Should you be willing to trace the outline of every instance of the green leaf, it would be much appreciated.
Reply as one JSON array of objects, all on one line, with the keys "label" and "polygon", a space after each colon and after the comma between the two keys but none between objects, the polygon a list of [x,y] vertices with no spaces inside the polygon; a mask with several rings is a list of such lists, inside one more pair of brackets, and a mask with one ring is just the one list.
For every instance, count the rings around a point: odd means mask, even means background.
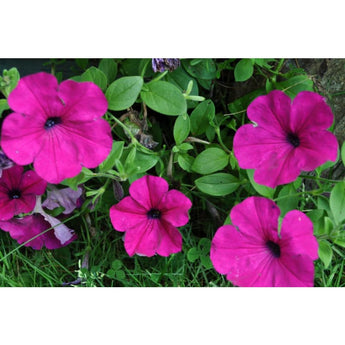
[{"label": "green leaf", "polygon": [[123,265],[121,260],[120,260],[117,259],[113,261],[111,265],[111,267],[114,271],[118,271]]},{"label": "green leaf", "polygon": [[[193,78],[185,72],[182,68],[178,68],[172,72],[168,73],[165,78],[169,82],[173,84],[179,88],[182,92],[186,91],[190,81],[192,81],[193,85],[191,91],[190,90],[190,95],[195,95],[195,96],[199,95],[198,85],[195,79]],[[188,108],[189,107],[194,107],[198,103],[191,101],[187,101]]]},{"label": "green leaf", "polygon": [[141,97],[148,107],[162,114],[169,115],[182,115],[186,113],[187,107],[186,101],[181,91],[174,85],[168,82],[162,81],[153,81],[145,85],[145,88],[141,92]]},{"label": "green leaf", "polygon": [[93,177],[93,172],[90,170],[84,167],[83,167],[81,172],[76,176],[75,177],[66,179],[60,183],[69,187],[74,190],[77,190],[79,184],[85,183],[87,181]]},{"label": "green leaf", "polygon": [[333,254],[332,248],[328,241],[322,239],[318,241],[319,244],[318,253],[321,260],[324,264],[325,268],[327,268],[331,262]]},{"label": "green leaf", "polygon": [[189,249],[189,251],[187,253],[187,257],[188,261],[192,262],[192,263],[196,261],[199,258],[200,254],[198,250],[199,249],[192,247],[194,248]]},{"label": "green leaf", "polygon": [[241,59],[236,65],[234,71],[235,81],[240,82],[248,80],[253,74],[254,71],[253,62],[251,59]]},{"label": "green leaf", "polygon": [[175,141],[177,145],[181,144],[188,136],[190,131],[190,120],[189,115],[185,114],[183,115],[179,115],[176,119],[174,126],[173,133]]},{"label": "green leaf", "polygon": [[0,117],[1,117],[3,112],[6,110],[10,109],[8,104],[7,99],[0,99]]},{"label": "green leaf", "polygon": [[228,154],[219,148],[214,147],[206,149],[202,152],[196,157],[192,166],[192,170],[200,174],[210,174],[217,171],[221,170],[227,166],[229,162]]},{"label": "green leaf", "polygon": [[296,190],[293,184],[288,184],[282,188],[278,195],[278,199],[277,204],[281,211],[281,216],[284,216],[288,211],[292,210],[297,209],[299,201],[299,200],[296,196]]},{"label": "green leaf", "polygon": [[123,151],[124,143],[123,141],[113,141],[112,149],[106,160],[102,162],[99,166],[100,173],[101,172],[105,172],[113,168],[117,159],[120,159],[121,156]]},{"label": "green leaf", "polygon": [[248,178],[249,178],[251,184],[256,191],[261,195],[268,198],[272,199],[274,195],[275,191],[276,190],[263,185],[257,184],[254,180],[253,176],[254,174],[254,170],[250,169],[249,169],[247,170],[246,170]]},{"label": "green leaf", "polygon": [[215,115],[215,107],[212,101],[210,100],[205,100],[205,101],[201,103],[195,108],[191,114],[190,120],[191,122],[191,133],[195,136],[197,136],[204,133],[209,126],[209,122],[214,119]]},{"label": "green leaf", "polygon": [[125,279],[126,276],[124,271],[122,270],[118,270],[115,275],[116,277],[116,279],[121,280]]},{"label": "green leaf", "polygon": [[345,221],[345,181],[344,181],[337,183],[333,188],[331,192],[330,199],[330,208],[334,218],[336,224],[340,224],[344,219]]},{"label": "green leaf", "polygon": [[136,150],[134,146],[129,153],[127,157],[124,165],[124,169],[127,176],[135,175],[146,172],[146,171],[150,169],[156,165],[158,161],[158,156],[154,155],[145,154]]},{"label": "green leaf", "polygon": [[201,255],[200,260],[202,264],[206,269],[210,269],[213,268],[213,264],[209,256],[202,256]]},{"label": "green leaf", "polygon": [[186,153],[178,153],[177,159],[178,163],[182,169],[188,172],[192,172],[192,166],[195,159],[191,156]]},{"label": "green leaf", "polygon": [[98,68],[105,74],[107,78],[108,84],[112,83],[116,78],[117,72],[117,63],[113,60],[115,59],[102,59],[99,64]]},{"label": "green leaf", "polygon": [[0,75],[0,90],[6,98],[17,85],[20,78],[20,75],[17,69],[17,68],[14,67],[9,70],[3,69],[3,74],[2,78]]},{"label": "green leaf", "polygon": [[184,59],[183,58],[182,63],[183,66],[190,75],[198,79],[202,79],[211,80],[216,78],[216,70],[217,70],[215,62],[211,59],[198,59],[198,61],[194,60]]},{"label": "green leaf", "polygon": [[215,196],[222,196],[227,195],[235,191],[239,187],[240,183],[238,179],[231,174],[223,173],[218,173],[210,175],[204,176],[194,181],[199,190],[207,194]]},{"label": "green leaf", "polygon": [[81,81],[89,81],[94,83],[99,86],[102,90],[104,92],[107,86],[107,78],[105,74],[100,70],[97,68],[93,66],[92,66],[84,72],[81,76]]},{"label": "green leaf", "polygon": [[306,75],[299,75],[289,78],[288,80],[281,82],[275,84],[275,88],[284,91],[289,97],[293,99],[299,92],[304,91],[314,91],[313,87],[313,83],[311,79]]},{"label": "green leaf", "polygon": [[116,80],[112,83],[110,85],[106,91],[105,95],[108,101],[108,106],[110,110],[118,111],[126,109],[133,105],[137,98],[143,85],[143,78],[139,76],[131,76],[129,77],[123,77]]}]

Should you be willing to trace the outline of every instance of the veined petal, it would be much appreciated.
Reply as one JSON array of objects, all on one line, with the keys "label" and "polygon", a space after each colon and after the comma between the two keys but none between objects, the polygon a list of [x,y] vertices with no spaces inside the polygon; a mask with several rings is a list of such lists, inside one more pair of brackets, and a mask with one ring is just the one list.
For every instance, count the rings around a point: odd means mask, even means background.
[{"label": "veined petal", "polygon": [[90,121],[84,122],[79,121],[73,122],[67,119],[59,129],[64,136],[68,136],[75,146],[77,151],[77,160],[84,166],[90,168],[95,168],[109,155],[112,145],[111,127],[107,121],[102,119],[98,119]]},{"label": "veined petal", "polygon": [[230,213],[230,217],[233,224],[235,226],[245,235],[255,243],[261,244],[268,240],[276,242],[278,239],[277,228],[278,230],[278,219],[280,214],[280,210],[272,200],[262,197],[253,196],[246,199],[242,202],[233,207]]},{"label": "veined petal", "polygon": [[132,197],[128,196],[123,199],[118,203],[110,208],[110,217],[112,224],[117,231],[126,231],[133,228],[134,229],[145,226],[148,220],[147,214],[147,210],[135,201]]},{"label": "veined petal", "polygon": [[29,115],[28,117],[32,119],[37,118],[47,119],[47,113],[49,117],[62,113],[63,105],[57,94],[58,83],[56,78],[51,74],[44,72],[29,75],[21,78],[16,87],[10,94],[8,98],[8,103],[11,109],[18,113]]},{"label": "veined petal", "polygon": [[252,286],[259,280],[262,275],[262,272],[270,269],[271,264],[274,259],[265,246],[264,241],[253,241],[253,238],[243,234],[234,227],[226,224],[218,229],[212,241],[210,256],[212,262],[217,272],[227,275],[227,279],[231,281],[234,285],[243,286]]},{"label": "veined petal", "polygon": [[22,175],[24,170],[25,169],[21,166],[16,165],[11,168],[7,169],[4,171],[0,181],[0,184],[7,190],[15,189],[19,189],[21,187],[22,177]]},{"label": "veined petal", "polygon": [[267,95],[257,97],[248,107],[247,112],[248,118],[252,121],[256,122],[259,127],[263,128],[272,133],[281,131],[285,132],[289,132],[290,126],[289,121],[291,109],[291,99],[283,92],[279,90],[273,90]]},{"label": "veined petal", "polygon": [[157,246],[159,239],[159,225],[157,220],[146,220],[146,222],[135,228],[131,228],[126,231],[125,236],[125,242],[124,246],[129,256],[133,256],[135,254],[139,254],[144,255],[148,257],[155,255]]},{"label": "veined petal", "polygon": [[176,227],[167,222],[163,220],[157,221],[159,239],[157,249],[157,254],[164,256],[168,256],[174,253],[180,252],[182,248],[182,236]]},{"label": "veined petal", "polygon": [[84,121],[89,121],[100,118],[102,116],[106,113],[108,106],[107,100],[101,89],[95,84],[91,82],[76,82],[72,80],[66,80],[61,83],[59,87],[59,95],[63,101],[66,107],[65,111],[68,115],[68,119],[79,122]]},{"label": "veined petal", "polygon": [[192,204],[189,198],[187,198],[184,194],[179,191],[175,190],[169,190],[162,198],[158,207],[162,214],[162,218],[165,222],[169,222],[172,226],[182,226],[188,223],[189,218],[188,211],[191,208]]},{"label": "veined petal", "polygon": [[336,161],[338,152],[338,143],[337,139],[334,134],[328,131],[324,130],[309,132],[302,133],[300,138],[301,144],[297,149],[296,147],[295,157],[297,163],[301,170],[307,171],[311,171],[315,169],[319,166],[329,161]]},{"label": "veined petal", "polygon": [[313,224],[309,218],[303,213],[297,210],[294,210],[287,213],[283,219],[281,229],[281,247],[284,252],[287,252],[292,255],[308,255],[312,260],[316,260],[318,257],[318,243],[316,238],[313,234]]},{"label": "veined petal", "polygon": [[268,155],[264,159],[257,168],[254,173],[254,179],[256,183],[268,186],[269,187],[274,188],[278,185],[289,183],[295,180],[299,175],[301,171],[296,156],[298,151],[291,146],[284,149],[279,152],[272,152]]},{"label": "veined petal", "polygon": [[42,195],[45,191],[47,186],[47,182],[42,179],[42,178],[38,176],[36,172],[32,170],[28,170],[30,171],[27,171],[23,174],[21,184],[21,188],[23,195],[31,194],[36,195]]},{"label": "veined petal", "polygon": [[34,165],[35,170],[40,177],[51,183],[59,183],[64,179],[73,177],[79,174],[82,168],[81,164],[76,159],[78,154],[76,144],[66,135],[61,134],[61,130],[60,133],[57,125],[56,127],[46,133],[42,142],[42,146],[40,151],[35,158]]},{"label": "veined petal", "polygon": [[281,131],[277,131],[274,133],[268,132],[265,128],[255,127],[251,124],[247,124],[240,127],[235,134],[233,144],[234,154],[237,159],[239,164],[242,169],[252,169],[257,168],[262,161],[269,155],[276,152],[279,152],[290,146],[286,140],[286,134]]},{"label": "veined petal", "polygon": [[157,208],[162,198],[169,188],[167,181],[160,177],[148,175],[146,175],[132,183],[129,189],[129,192],[133,199],[143,206],[146,210],[150,210],[152,208]]},{"label": "veined petal", "polygon": [[3,198],[1,198],[0,201],[0,219],[1,221],[5,221],[11,219],[15,215],[16,211],[16,205],[15,200],[11,200]]},{"label": "veined petal", "polygon": [[294,98],[292,107],[291,111],[290,122],[290,127],[294,132],[324,130],[328,129],[332,125],[334,117],[332,113],[331,109],[327,104],[322,96],[316,93],[308,91],[302,91]]},{"label": "veined petal", "polygon": [[16,113],[12,113],[5,118],[2,126],[1,139],[1,146],[6,155],[19,165],[26,165],[32,163],[37,153],[40,151],[43,144],[45,132],[44,127],[44,121]]}]

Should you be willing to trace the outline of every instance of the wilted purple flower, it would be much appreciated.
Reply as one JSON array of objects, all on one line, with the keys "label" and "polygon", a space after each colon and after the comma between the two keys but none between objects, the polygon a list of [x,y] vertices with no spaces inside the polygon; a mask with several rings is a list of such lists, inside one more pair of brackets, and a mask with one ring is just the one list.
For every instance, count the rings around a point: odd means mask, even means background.
[{"label": "wilted purple flower", "polygon": [[82,188],[78,187],[77,191],[70,188],[66,188],[60,189],[56,188],[55,186],[50,184],[48,187],[49,189],[47,193],[47,198],[42,204],[42,206],[52,210],[58,207],[62,206],[66,209],[62,212],[65,214],[70,214],[75,208],[80,207],[80,202],[79,200],[82,194]]},{"label": "wilted purple flower", "polygon": [[2,175],[2,171],[6,169],[11,168],[14,164],[14,162],[6,156],[4,152],[0,149],[0,179]]},{"label": "wilted purple flower", "polygon": [[163,72],[167,70],[172,71],[176,69],[180,66],[180,59],[173,59],[159,58],[156,58],[152,59],[152,68],[154,72]]}]

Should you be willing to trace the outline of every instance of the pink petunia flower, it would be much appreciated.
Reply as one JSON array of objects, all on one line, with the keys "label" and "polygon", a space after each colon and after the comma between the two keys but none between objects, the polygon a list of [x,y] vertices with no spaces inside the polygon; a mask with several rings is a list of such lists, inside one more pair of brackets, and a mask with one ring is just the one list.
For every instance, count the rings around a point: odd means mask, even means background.
[{"label": "pink petunia flower", "polygon": [[16,165],[8,169],[4,170],[0,179],[0,220],[8,220],[21,213],[27,213],[33,211],[36,203],[36,196],[44,194],[47,184],[45,181],[37,175],[35,171],[30,170],[25,172],[23,167]]},{"label": "pink petunia flower", "polygon": [[333,123],[333,115],[330,108],[319,94],[307,91],[300,92],[295,98],[292,104],[289,97],[281,91],[275,90],[266,95],[257,97],[249,106],[247,110],[248,118],[257,125],[247,124],[240,127],[235,134],[233,146],[234,154],[238,161],[240,167],[244,169],[255,169],[254,180],[258,183],[274,188],[278,185],[289,183],[295,180],[302,171],[311,171],[329,160],[334,162],[337,158],[338,144],[336,137],[327,130]]},{"label": "pink petunia flower", "polygon": [[110,153],[112,146],[111,128],[107,121],[101,118],[107,110],[107,100],[99,87],[91,82],[77,82],[70,80],[63,81],[59,86],[55,77],[47,73],[41,72],[36,74],[23,77],[8,98],[8,104],[14,112],[8,115],[4,120],[2,128],[1,145],[6,155],[19,165],[26,165],[33,162],[36,173],[48,182],[56,184],[67,178],[73,177],[80,173],[82,166],[93,168],[98,166]]},{"label": "pink petunia flower", "polygon": [[212,241],[210,254],[211,260],[217,272],[225,275],[235,285],[243,287],[281,287],[304,286],[309,287],[313,286],[314,276],[314,267],[313,260],[318,259],[318,244],[316,239],[313,235],[313,224],[307,216],[298,210],[294,210],[287,213],[282,221],[280,234],[278,234],[278,219],[281,211],[273,201],[262,197],[249,197],[232,209],[230,216],[233,225],[224,225],[218,229]]},{"label": "pink petunia flower", "polygon": [[160,177],[152,176],[145,176],[133,182],[129,189],[130,196],[124,198],[117,204],[111,207],[110,212],[111,221],[115,229],[119,231],[125,232],[124,243],[127,252],[131,257],[135,254],[144,255],[150,257],[156,253],[162,256],[169,256],[170,254],[179,252],[182,248],[182,236],[176,227],[185,225],[189,221],[188,211],[192,205],[191,201],[182,193],[176,190],[170,190],[167,181]]},{"label": "pink petunia flower", "polygon": [[[34,214],[20,218],[14,218],[8,221],[0,221],[0,229],[1,229],[9,233],[12,238],[18,241],[19,244],[29,241],[25,246],[29,246],[36,250],[40,250],[44,246],[48,249],[56,249],[67,245],[76,239],[77,236],[75,234],[67,241],[63,243],[56,237],[56,233],[53,229],[45,231],[53,226],[50,223],[46,221],[42,215],[38,214]],[[39,237],[33,238],[38,235]],[[28,240],[33,239],[30,241]]]}]

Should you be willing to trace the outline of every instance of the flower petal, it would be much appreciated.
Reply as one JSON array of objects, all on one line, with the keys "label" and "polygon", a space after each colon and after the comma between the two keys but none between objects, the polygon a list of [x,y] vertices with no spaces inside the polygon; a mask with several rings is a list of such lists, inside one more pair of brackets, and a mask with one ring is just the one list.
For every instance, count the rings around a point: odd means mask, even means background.
[{"label": "flower petal", "polygon": [[[62,247],[68,244],[77,237],[75,236],[63,245],[61,243],[54,235],[54,231],[47,231],[46,233],[42,234],[41,233],[50,228],[50,224],[45,221],[41,215],[32,215],[21,218],[15,218],[11,220],[6,222],[0,221],[0,228],[5,231],[9,232],[11,237],[16,240],[21,244],[30,240],[25,246],[29,246],[34,249],[38,250],[45,246],[49,249],[54,249]],[[40,234],[41,235],[34,239],[32,238]]]},{"label": "flower petal", "polygon": [[126,231],[133,228],[136,229],[136,228],[146,226],[147,220],[147,210],[135,201],[132,197],[128,196],[123,199],[118,203],[110,208],[110,217],[113,227],[118,231]]},{"label": "flower petal", "polygon": [[239,164],[242,169],[253,169],[258,167],[265,158],[273,153],[279,152],[290,147],[289,143],[287,142],[285,133],[281,131],[274,133],[269,132],[264,128],[256,127],[251,124],[247,124],[240,127],[235,134],[233,144],[234,154]]},{"label": "flower petal", "polygon": [[47,186],[47,182],[42,179],[42,178],[38,176],[36,172],[32,170],[28,170],[30,171],[27,171],[23,174],[21,184],[21,188],[23,196],[29,194],[38,195],[42,195],[45,191]]},{"label": "flower petal", "polygon": [[297,210],[293,210],[286,214],[282,221],[281,232],[281,250],[288,253],[292,255],[305,255],[309,256],[312,260],[316,260],[318,257],[318,243],[316,238],[313,234],[313,224],[309,218],[303,213]]},{"label": "flower petal", "polygon": [[278,236],[277,232],[278,226],[278,219],[280,214],[280,210],[272,200],[262,197],[253,196],[246,199],[232,208],[230,215],[232,223],[245,235],[256,243],[265,243],[266,240],[270,240],[276,242],[278,241]]},{"label": "flower petal", "polygon": [[57,127],[46,133],[44,139],[41,143],[41,149],[35,158],[34,163],[34,168],[38,175],[48,182],[56,184],[67,178],[73,177],[79,174],[82,168],[81,164],[76,159],[78,153],[74,142],[67,135],[61,135],[60,129]]},{"label": "flower petal", "polygon": [[149,257],[155,255],[159,238],[159,222],[156,220],[146,220],[146,222],[135,228],[131,228],[126,231],[124,240],[125,242],[124,246],[129,256],[133,256],[135,254],[140,254]]},{"label": "flower petal", "polygon": [[148,175],[146,175],[132,183],[129,189],[129,192],[133,199],[143,206],[146,210],[150,210],[152,208],[157,208],[162,198],[169,188],[168,184],[166,180],[160,177]]},{"label": "flower petal", "polygon": [[192,204],[189,198],[187,198],[184,194],[179,191],[175,190],[170,190],[162,198],[158,207],[162,214],[162,218],[165,222],[169,222],[172,226],[182,226],[188,223],[189,219],[188,210],[191,208]]},{"label": "flower petal", "polygon": [[276,286],[287,287],[310,287],[314,286],[314,267],[313,260],[309,256],[305,255],[290,255],[286,256],[282,256],[279,261],[279,268],[280,274],[276,276]]},{"label": "flower petal", "polygon": [[256,241],[251,237],[243,234],[234,227],[230,225],[225,225],[218,229],[212,241],[211,246],[210,258],[217,272],[227,275],[227,279],[231,281],[234,285],[241,286],[253,286],[256,284],[260,284],[264,286],[269,285],[269,282],[265,283],[261,276],[264,270],[266,280],[271,263],[275,260],[268,251],[263,241]]},{"label": "flower petal", "polygon": [[50,116],[56,116],[57,112],[60,115],[63,105],[57,94],[58,83],[56,78],[51,74],[44,72],[34,74],[30,75],[21,78],[16,87],[10,94],[8,98],[8,103],[11,109],[18,113],[29,115],[31,117],[47,119],[47,114]]},{"label": "flower petal", "polygon": [[88,168],[96,168],[101,162],[105,160],[111,151],[112,145],[111,127],[107,121],[103,119],[98,119],[86,122],[79,121],[73,122],[69,120],[64,122],[60,129],[64,136],[68,136],[74,144],[78,153],[77,160],[84,166]]},{"label": "flower petal", "polygon": [[5,221],[11,219],[16,213],[16,200],[10,200],[7,198],[1,198],[0,201],[0,219],[1,221]]},{"label": "flower petal", "polygon": [[82,188],[78,187],[76,191],[69,188],[58,189],[52,185],[50,185],[50,190],[48,190],[46,200],[42,204],[42,206],[52,210],[58,207],[62,206],[66,209],[62,212],[65,214],[70,214],[77,206],[78,201],[82,194]]},{"label": "flower petal", "polygon": [[6,155],[19,165],[26,165],[32,163],[36,154],[40,151],[42,144],[44,134],[45,136],[44,122],[18,113],[12,113],[5,118],[2,126],[1,137],[1,146]]},{"label": "flower petal", "polygon": [[249,119],[257,123],[259,127],[263,128],[272,133],[278,133],[282,131],[288,133],[290,129],[289,121],[291,108],[291,99],[283,92],[279,90],[273,90],[267,95],[257,97],[247,108],[247,114]]},{"label": "flower petal", "polygon": [[308,91],[302,91],[294,98],[290,118],[290,125],[293,132],[309,131],[322,130],[328,129],[332,125],[334,118],[331,109],[327,104],[322,96],[316,93]]},{"label": "flower petal", "polygon": [[289,183],[295,180],[299,175],[301,171],[296,156],[299,152],[291,147],[287,147],[279,152],[272,152],[263,159],[260,164],[257,168],[254,173],[254,179],[256,183],[264,185],[269,187],[274,188],[278,185]]},{"label": "flower petal", "polygon": [[14,189],[20,189],[21,185],[22,175],[24,170],[25,169],[21,166],[16,165],[11,168],[4,171],[0,181],[0,185],[8,191]]},{"label": "flower petal", "polygon": [[65,245],[67,243],[71,242],[72,238],[76,235],[74,235],[74,230],[73,230],[69,228],[58,219],[49,215],[45,213],[46,214],[41,214],[43,215],[45,220],[52,226],[50,227],[54,227],[54,234],[56,238],[60,241],[61,245]]},{"label": "flower petal", "polygon": [[66,107],[65,112],[68,113],[68,119],[75,121],[89,121],[100,118],[102,116],[106,113],[108,106],[107,100],[101,89],[95,84],[91,82],[76,82],[72,80],[66,80],[61,83],[59,87],[59,95],[63,101]]},{"label": "flower petal", "polygon": [[168,256],[174,253],[180,252],[182,248],[182,236],[178,229],[169,223],[163,220],[158,221],[159,235],[159,242],[156,250],[158,255],[164,256]]},{"label": "flower petal", "polygon": [[296,148],[296,160],[301,170],[307,171],[311,171],[315,169],[319,166],[323,164],[327,161],[336,161],[338,152],[338,143],[337,139],[334,134],[328,131],[324,130],[323,131],[302,133],[300,139],[301,143],[300,147]]}]

